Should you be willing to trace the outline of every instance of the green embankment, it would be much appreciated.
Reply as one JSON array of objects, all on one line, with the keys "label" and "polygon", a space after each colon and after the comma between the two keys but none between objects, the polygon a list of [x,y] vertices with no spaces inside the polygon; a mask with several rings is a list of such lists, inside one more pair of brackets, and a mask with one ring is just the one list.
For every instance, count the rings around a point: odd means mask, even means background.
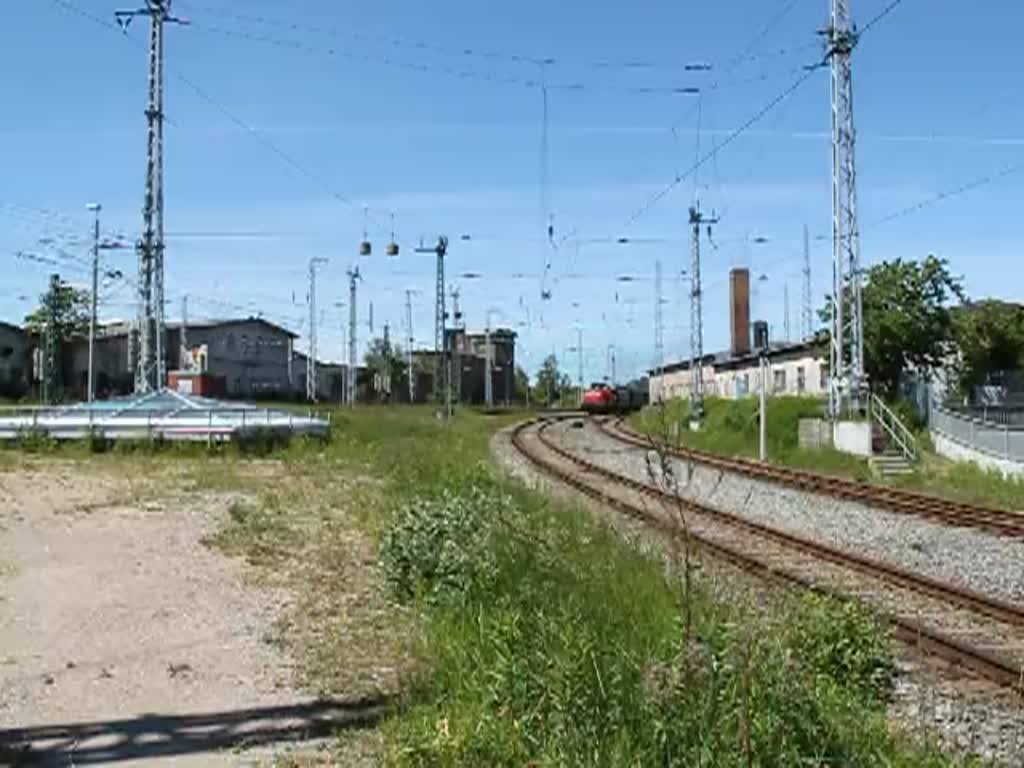
[{"label": "green embankment", "polygon": [[[666,434],[670,425],[680,425],[671,432],[686,446],[730,456],[757,458],[759,437],[758,404],[756,397],[737,400],[710,398],[705,403],[706,416],[703,429],[695,433],[687,429],[688,409],[686,401],[672,400],[661,406],[651,407],[631,418],[634,428],[660,435]],[[950,461],[933,453],[927,430],[915,423],[907,409],[901,409],[901,417],[914,428],[921,454],[921,458],[912,474],[886,481],[900,487],[927,492],[950,498],[1020,511],[1024,509],[1024,482],[1007,479],[997,472],[987,471],[972,463]],[[883,482],[873,476],[866,461],[831,449],[813,450],[798,447],[798,425],[800,417],[821,417],[823,405],[819,399],[795,397],[775,397],[768,400],[767,444],[769,461],[783,465],[872,482]]]}]

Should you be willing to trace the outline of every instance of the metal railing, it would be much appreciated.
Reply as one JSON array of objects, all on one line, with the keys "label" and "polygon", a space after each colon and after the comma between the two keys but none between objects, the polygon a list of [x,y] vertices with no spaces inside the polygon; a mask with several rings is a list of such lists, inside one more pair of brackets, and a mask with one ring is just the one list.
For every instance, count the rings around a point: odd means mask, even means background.
[{"label": "metal railing", "polygon": [[983,418],[956,411],[934,402],[930,410],[929,429],[966,447],[996,458],[1024,464],[1024,427],[987,421]]},{"label": "metal railing", "polygon": [[882,428],[900,451],[909,461],[914,462],[917,458],[917,440],[895,412],[891,409],[875,394],[870,395],[870,411],[872,420]]}]

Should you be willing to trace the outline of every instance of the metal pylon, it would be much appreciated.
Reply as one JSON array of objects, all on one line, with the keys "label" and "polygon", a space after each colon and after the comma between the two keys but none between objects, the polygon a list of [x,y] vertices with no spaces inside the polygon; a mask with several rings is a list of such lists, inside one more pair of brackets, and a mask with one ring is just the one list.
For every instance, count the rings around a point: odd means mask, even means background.
[{"label": "metal pylon", "polygon": [[170,0],[146,0],[145,7],[137,10],[114,12],[118,22],[125,30],[135,16],[148,16],[150,20],[148,102],[145,114],[147,121],[147,154],[142,235],[136,246],[138,255],[138,349],[135,357],[134,388],[137,393],[147,393],[163,387],[165,383],[164,324],[164,238],[162,173],[163,169],[163,29],[165,23],[184,23],[170,14]]},{"label": "metal pylon", "polygon": [[833,262],[832,323],[830,361],[830,414],[837,418],[843,411],[860,412],[866,406],[867,384],[864,368],[862,295],[862,276],[860,264],[860,243],[857,213],[855,158],[855,138],[852,85],[851,54],[858,41],[858,33],[850,28],[849,0],[831,0],[831,20],[827,31],[827,52],[831,65]]}]

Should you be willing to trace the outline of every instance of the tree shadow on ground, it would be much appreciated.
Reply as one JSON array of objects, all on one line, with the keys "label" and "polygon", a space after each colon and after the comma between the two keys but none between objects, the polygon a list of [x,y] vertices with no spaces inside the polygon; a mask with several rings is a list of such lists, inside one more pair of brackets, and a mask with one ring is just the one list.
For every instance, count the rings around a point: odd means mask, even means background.
[{"label": "tree shadow on ground", "polygon": [[86,765],[158,758],[228,749],[242,749],[281,742],[292,742],[330,736],[340,730],[374,726],[387,711],[388,701],[383,698],[366,698],[352,701],[322,699],[294,704],[200,714],[176,715],[145,714],[132,718],[99,722],[62,724],[0,730],[0,766]]}]

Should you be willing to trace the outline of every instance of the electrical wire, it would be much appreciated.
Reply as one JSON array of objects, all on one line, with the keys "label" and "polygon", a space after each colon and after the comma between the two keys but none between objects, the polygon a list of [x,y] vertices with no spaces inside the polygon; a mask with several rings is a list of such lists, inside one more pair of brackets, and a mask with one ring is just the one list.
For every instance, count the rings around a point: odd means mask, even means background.
[{"label": "electrical wire", "polygon": [[818,66],[807,69],[797,80],[767,103],[753,115],[732,131],[723,140],[702,156],[682,174],[678,174],[670,183],[653,195],[626,219],[622,229],[627,229],[650,210],[687,178],[692,175],[702,166],[717,155],[797,90],[822,67]]},{"label": "electrical wire", "polygon": [[[173,68],[165,64],[164,69],[189,88],[200,98],[219,112],[230,121],[243,130],[295,171],[312,181],[335,200],[349,207],[364,208],[358,205],[350,198],[334,189],[327,180],[299,162],[290,154],[278,146],[224,104],[213,97],[195,82]],[[114,24],[109,23],[100,17],[79,7],[68,0],[50,0],[56,5],[64,9],[77,14],[138,45],[138,41],[130,37]],[[370,209],[390,217],[395,212],[382,210]]]},{"label": "electrical wire", "polygon": [[[349,29],[343,30],[330,26],[303,24],[251,14],[240,14],[224,10],[217,6],[192,0],[180,0],[184,6],[205,10],[218,17],[246,23],[274,27],[291,31],[319,34],[337,38],[342,37],[375,45],[382,41],[393,47],[430,52],[451,57],[478,59],[484,61],[502,61],[519,65],[544,66],[576,66],[596,70],[674,70],[688,72],[708,71],[713,65],[706,62],[669,62],[646,59],[609,59],[573,60],[558,56],[541,56],[498,51],[459,45],[446,45],[389,35],[374,35]],[[787,49],[779,49],[748,57],[747,61],[786,55],[792,51]]]}]

